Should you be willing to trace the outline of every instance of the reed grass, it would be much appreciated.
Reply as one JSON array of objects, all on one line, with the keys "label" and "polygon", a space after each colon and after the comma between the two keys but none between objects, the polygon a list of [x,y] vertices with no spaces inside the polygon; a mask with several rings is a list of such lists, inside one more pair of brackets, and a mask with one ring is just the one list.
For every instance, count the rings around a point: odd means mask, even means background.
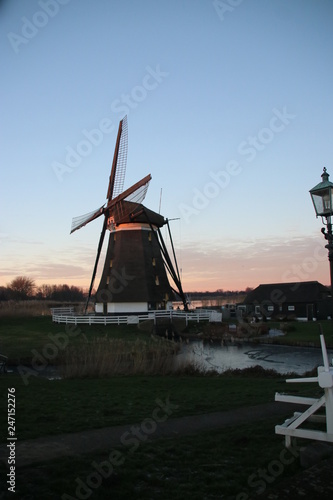
[{"label": "reed grass", "polygon": [[58,302],[53,300],[16,300],[0,301],[0,317],[24,317],[51,316],[51,307],[65,307],[73,305],[77,307],[83,307],[83,305],[79,303]]},{"label": "reed grass", "polygon": [[153,375],[186,374],[199,372],[200,368],[193,360],[178,359],[177,354],[180,349],[180,345],[173,342],[158,339],[150,341],[146,341],[139,339],[133,342],[120,339],[111,339],[106,336],[97,338],[91,341],[85,341],[78,345],[72,345],[64,351],[59,360],[61,367],[61,377],[66,378],[103,377],[118,375]]}]

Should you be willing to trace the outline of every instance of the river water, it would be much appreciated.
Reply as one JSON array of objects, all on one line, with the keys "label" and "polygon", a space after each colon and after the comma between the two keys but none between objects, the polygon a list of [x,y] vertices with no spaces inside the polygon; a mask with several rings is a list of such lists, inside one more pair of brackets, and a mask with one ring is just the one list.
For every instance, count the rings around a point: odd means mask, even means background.
[{"label": "river water", "polygon": [[[293,347],[267,344],[249,344],[225,345],[200,341],[193,341],[188,344],[183,345],[178,355],[180,361],[184,359],[193,361],[202,371],[215,370],[220,373],[228,369],[242,369],[252,367],[258,365],[266,369],[272,369],[281,374],[290,372],[294,372],[300,375],[317,367],[323,365],[322,353],[320,348]],[[333,350],[328,350],[328,357],[330,362],[332,362],[333,354]]]}]

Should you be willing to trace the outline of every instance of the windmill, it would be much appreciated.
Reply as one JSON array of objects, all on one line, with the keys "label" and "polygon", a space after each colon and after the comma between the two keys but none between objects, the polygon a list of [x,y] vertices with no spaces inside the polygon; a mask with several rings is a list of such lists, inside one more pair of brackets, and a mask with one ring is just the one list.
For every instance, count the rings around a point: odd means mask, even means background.
[{"label": "windmill", "polygon": [[[73,218],[72,222],[71,233],[91,222],[99,217],[104,216],[103,224],[99,242],[85,309],[86,313],[91,296],[106,232],[109,231],[109,239],[104,266],[95,299],[95,312],[105,314],[146,312],[151,309],[162,309],[170,307],[172,298],[174,292],[182,298],[186,311],[187,307],[186,299],[182,287],[168,219],[145,207],[141,204],[145,197],[151,177],[150,173],[145,177],[124,191],[123,190],[127,159],[128,139],[127,116],[120,121],[107,193],[106,203],[96,210],[82,216]],[[160,228],[166,224],[168,228],[172,247],[173,259],[169,256]],[[175,288],[171,287],[168,280],[166,270],[175,284]]]}]

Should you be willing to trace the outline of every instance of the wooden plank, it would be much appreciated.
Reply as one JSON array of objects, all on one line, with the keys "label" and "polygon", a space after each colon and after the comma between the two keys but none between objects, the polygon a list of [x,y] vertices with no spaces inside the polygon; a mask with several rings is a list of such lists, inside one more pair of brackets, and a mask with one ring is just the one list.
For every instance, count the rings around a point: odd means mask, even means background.
[{"label": "wooden plank", "polygon": [[321,441],[332,442],[333,444],[333,435],[325,432],[313,430],[303,429],[292,429],[279,425],[275,427],[275,433],[281,435],[308,439]]},{"label": "wooden plank", "polygon": [[299,404],[310,405],[314,404],[317,400],[316,398],[312,398],[296,396],[288,395],[279,393],[275,393],[275,401],[280,402],[287,402]]}]

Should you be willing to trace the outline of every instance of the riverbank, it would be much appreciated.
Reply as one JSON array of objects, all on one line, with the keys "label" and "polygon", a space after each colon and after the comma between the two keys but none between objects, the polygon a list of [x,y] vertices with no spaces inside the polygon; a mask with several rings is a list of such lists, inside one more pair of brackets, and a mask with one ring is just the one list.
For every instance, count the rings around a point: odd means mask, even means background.
[{"label": "riverbank", "polygon": [[[52,322],[50,316],[13,316],[9,317],[3,316],[0,322],[0,354],[8,357],[8,364],[15,366],[23,365],[28,366],[45,364],[48,366],[61,364],[69,352],[68,350],[82,349],[82,345],[98,347],[99,340],[122,343],[128,345],[128,350],[132,350],[135,342],[146,345],[148,350],[153,346],[156,352],[169,351],[168,340],[165,336],[158,336],[154,334],[151,325],[137,327],[137,325],[59,325]],[[216,342],[222,345],[240,345],[244,343],[281,345],[299,347],[320,347],[320,331],[323,331],[327,347],[333,349],[333,321],[313,322],[267,323],[247,325],[230,321],[222,323],[195,323],[187,326],[181,323],[175,323],[176,335],[170,339],[179,345],[195,340],[206,342]],[[270,329],[277,329],[283,332],[283,336],[275,336],[271,338],[267,335]],[[159,345],[161,349],[155,349]]]},{"label": "riverbank", "polygon": [[[204,325],[193,325],[191,331],[182,332],[181,336],[185,339],[221,342],[225,344],[240,342],[273,344],[300,347],[320,347],[320,333],[324,334],[327,347],[333,347],[333,321],[328,320],[319,322],[299,322],[295,321],[289,322],[270,322],[272,321],[253,323],[240,322],[231,320],[227,322],[217,323],[208,323]],[[272,331],[282,333],[279,335],[268,335]]]}]

